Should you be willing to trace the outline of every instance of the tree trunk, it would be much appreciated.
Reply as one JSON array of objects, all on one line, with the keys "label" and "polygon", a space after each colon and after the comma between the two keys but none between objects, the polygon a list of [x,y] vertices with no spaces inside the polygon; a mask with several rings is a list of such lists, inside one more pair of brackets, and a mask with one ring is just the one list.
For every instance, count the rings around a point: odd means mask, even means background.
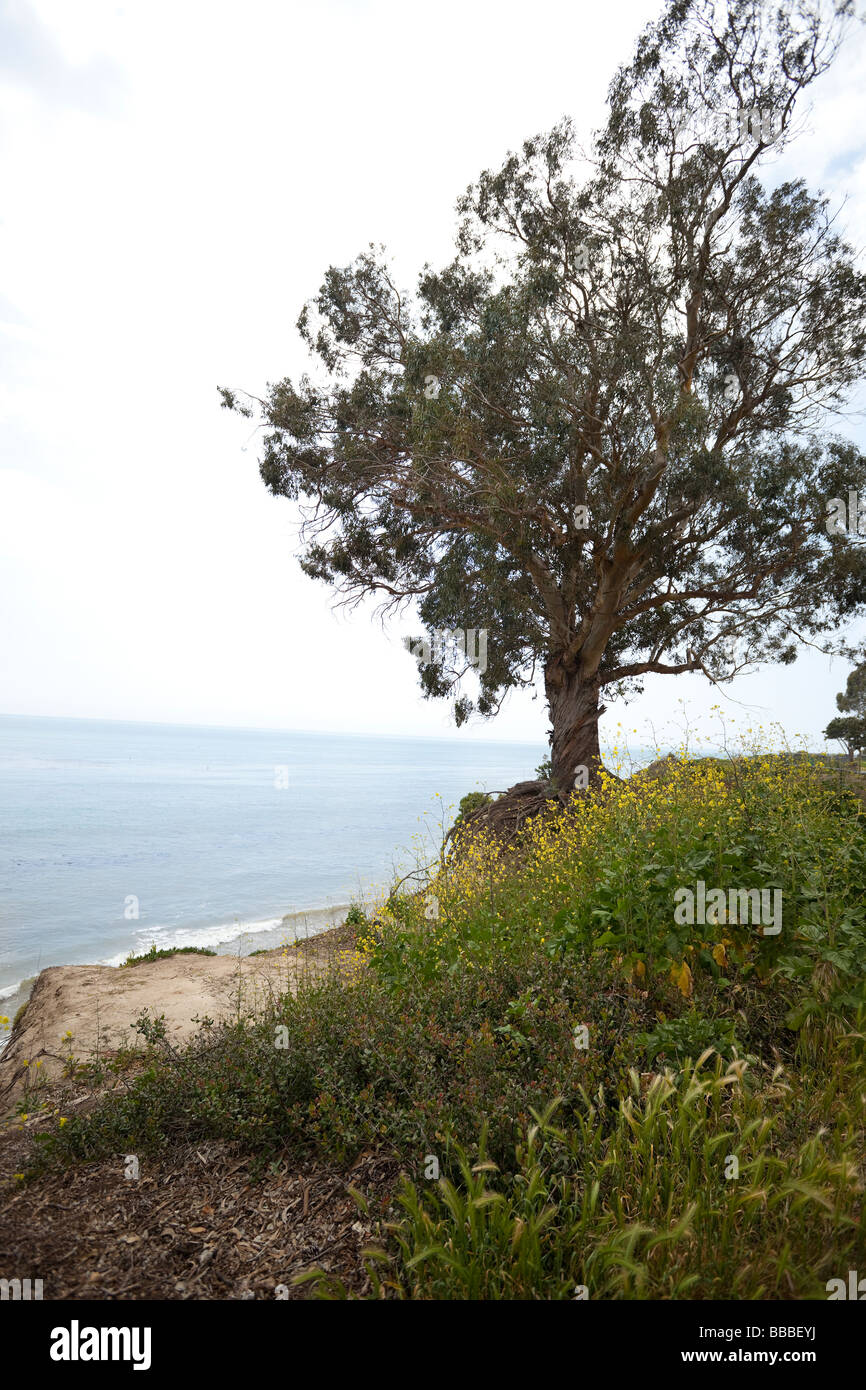
[{"label": "tree trunk", "polygon": [[545,668],[545,683],[552,727],[551,748],[552,780],[558,790],[564,795],[592,784],[598,780],[601,764],[599,747],[598,720],[604,709],[599,703],[600,688],[596,680],[587,680],[576,671],[568,671],[559,658],[552,658]]}]

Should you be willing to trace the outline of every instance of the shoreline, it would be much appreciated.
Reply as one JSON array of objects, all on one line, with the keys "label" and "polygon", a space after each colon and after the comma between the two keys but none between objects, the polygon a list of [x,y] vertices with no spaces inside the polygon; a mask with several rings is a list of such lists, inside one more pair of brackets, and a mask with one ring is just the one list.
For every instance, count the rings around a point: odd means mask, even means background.
[{"label": "shoreline", "polygon": [[[213,950],[216,957],[245,958],[258,951],[272,952],[340,928],[344,922],[351,903],[341,902],[336,904],[289,911],[280,917],[219,924],[212,927],[174,928],[154,928],[154,938],[161,930],[169,933],[172,939],[164,946],[156,939],[157,949],[201,945]],[[133,952],[125,951],[94,962],[50,963],[42,966],[36,973],[0,990],[0,1016],[9,1017],[9,1029],[0,1034],[0,1060],[4,1054],[12,1033],[12,1025],[18,1011],[29,1001],[36,983],[46,969],[61,970],[83,968],[116,970],[120,968]],[[225,931],[229,933],[222,941],[212,940],[211,945],[201,937]],[[144,956],[149,948],[143,946],[133,954]],[[209,960],[214,957],[192,955],[185,958]],[[198,939],[183,940],[187,936]]]}]

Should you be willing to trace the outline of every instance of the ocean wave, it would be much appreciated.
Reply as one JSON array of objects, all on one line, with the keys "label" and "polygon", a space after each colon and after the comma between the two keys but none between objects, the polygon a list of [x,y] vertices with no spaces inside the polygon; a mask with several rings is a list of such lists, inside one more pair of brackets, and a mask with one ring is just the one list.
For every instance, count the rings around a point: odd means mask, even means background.
[{"label": "ocean wave", "polygon": [[[186,946],[194,946],[217,950],[246,936],[263,938],[270,933],[276,938],[273,944],[277,946],[284,940],[293,941],[317,934],[344,921],[350,903],[341,903],[294,910],[280,917],[242,921],[234,919],[230,922],[197,928],[165,927],[144,928],[136,933],[137,940],[123,951],[98,959],[95,964],[118,967],[132,955],[144,955],[153,945],[158,950]],[[16,997],[34,984],[37,975],[30,975],[0,989],[0,1002]]]},{"label": "ocean wave", "polygon": [[13,997],[21,991],[25,985],[36,977],[28,977],[20,980],[15,984],[0,988],[0,1001]]},{"label": "ocean wave", "polygon": [[209,926],[192,928],[174,927],[154,927],[141,929],[137,934],[137,940],[131,951],[121,952],[98,962],[105,965],[119,966],[132,954],[143,955],[153,947],[159,950],[190,946],[216,950],[248,936],[260,937],[271,933],[290,941],[320,932],[344,920],[349,904],[345,903],[297,910],[276,918],[245,921],[238,920]]}]

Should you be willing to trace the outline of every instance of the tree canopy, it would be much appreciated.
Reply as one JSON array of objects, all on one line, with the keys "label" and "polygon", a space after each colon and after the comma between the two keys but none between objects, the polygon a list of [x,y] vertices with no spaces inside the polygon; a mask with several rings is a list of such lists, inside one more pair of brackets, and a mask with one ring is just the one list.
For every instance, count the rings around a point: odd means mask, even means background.
[{"label": "tree canopy", "polygon": [[824,732],[826,738],[841,742],[852,760],[855,754],[860,754],[866,745],[866,719],[854,716],[836,717],[831,720]]},{"label": "tree canopy", "polygon": [[[858,448],[827,430],[828,413],[840,411],[866,357],[866,282],[824,196],[797,179],[764,185],[758,171],[795,139],[804,96],[837,53],[851,5],[802,0],[783,11],[760,0],[671,0],[609,85],[607,122],[582,149],[567,118],[480,177],[461,197],[455,257],[442,269],[422,268],[414,294],[396,283],[383,249],[371,247],[346,268],[331,267],[297,325],[318,364],[316,377],[278,380],[259,397],[223,388],[223,405],[261,420],[261,476],[273,494],[300,500],[305,512],[303,569],[354,600],[373,593],[392,606],[413,600],[428,631],[485,629],[488,658],[478,666],[480,714],[494,714],[506,692],[542,676],[550,712],[553,780],[570,790],[579,767],[598,773],[601,696],[628,696],[648,674],[699,672],[720,683],[761,661],[792,662],[802,642],[847,651],[839,629],[865,602],[866,576],[862,548],[825,527],[827,500],[865,478]],[[459,683],[468,663],[459,645],[440,643],[419,657],[422,688],[432,697],[455,691],[458,723],[474,709]]]},{"label": "tree canopy", "polygon": [[836,701],[837,707],[841,713],[854,716],[866,722],[866,663],[860,663],[848,674],[845,691],[837,694]]},{"label": "tree canopy", "polygon": [[845,690],[837,694],[836,701],[841,717],[835,717],[828,725],[825,731],[825,738],[842,742],[850,757],[866,748],[866,663],[861,662],[848,674]]}]

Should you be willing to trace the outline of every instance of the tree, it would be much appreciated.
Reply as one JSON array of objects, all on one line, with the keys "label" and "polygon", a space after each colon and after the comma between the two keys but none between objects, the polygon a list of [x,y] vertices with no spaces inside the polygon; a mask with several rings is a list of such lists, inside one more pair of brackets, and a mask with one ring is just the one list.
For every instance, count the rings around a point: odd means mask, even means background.
[{"label": "tree", "polygon": [[[839,408],[866,358],[866,283],[823,198],[797,180],[766,189],[756,175],[762,163],[791,142],[802,96],[835,57],[851,6],[804,0],[783,12],[754,0],[672,0],[610,85],[608,119],[579,163],[570,121],[528,142],[496,172],[485,172],[462,198],[455,259],[440,272],[424,267],[414,297],[397,286],[381,248],[372,248],[348,268],[331,268],[297,325],[320,365],[319,379],[272,383],[263,399],[223,388],[223,405],[261,418],[261,474],[272,493],[303,502],[306,572],[335,586],[351,603],[373,593],[389,608],[414,600],[428,631],[486,629],[489,640],[476,709],[493,715],[507,692],[542,675],[550,714],[553,781],[565,793],[579,768],[598,776],[601,694],[628,697],[649,673],[700,672],[719,683],[760,661],[792,662],[802,642],[842,651],[838,626],[863,604],[866,580],[862,547],[824,528],[826,499],[864,478],[863,458],[853,445],[821,431],[828,411]],[[469,664],[460,641],[419,647],[421,687],[429,697],[456,691]],[[454,706],[458,724],[474,707],[461,693]]]},{"label": "tree", "polygon": [[845,748],[848,755],[849,761],[853,761],[855,753],[859,755],[866,746],[866,720],[862,717],[851,716],[847,717],[837,717],[831,720],[824,732],[824,736],[829,739],[841,742]]},{"label": "tree", "polygon": [[848,674],[845,691],[837,694],[836,699],[837,708],[844,714],[853,715],[862,720],[866,721],[866,663],[860,663]]},{"label": "tree", "polygon": [[830,721],[824,733],[826,738],[842,742],[848,754],[849,760],[853,760],[855,753],[859,755],[866,746],[866,663],[860,663],[848,674],[845,691],[837,694],[836,699],[837,707],[844,717],[837,717]]}]

